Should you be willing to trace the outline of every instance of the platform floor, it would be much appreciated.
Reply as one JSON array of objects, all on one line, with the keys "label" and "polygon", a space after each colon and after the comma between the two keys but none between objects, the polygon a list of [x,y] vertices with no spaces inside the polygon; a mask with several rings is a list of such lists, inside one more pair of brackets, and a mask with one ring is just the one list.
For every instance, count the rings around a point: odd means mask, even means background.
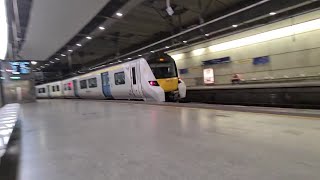
[{"label": "platform floor", "polygon": [[36,103],[22,105],[22,150],[20,168],[20,180],[124,180],[128,179],[141,180],[159,179],[158,180],[176,179],[193,180],[199,179],[234,180],[313,180],[320,179],[320,118],[226,111],[196,108],[163,106],[88,100],[41,100]]}]

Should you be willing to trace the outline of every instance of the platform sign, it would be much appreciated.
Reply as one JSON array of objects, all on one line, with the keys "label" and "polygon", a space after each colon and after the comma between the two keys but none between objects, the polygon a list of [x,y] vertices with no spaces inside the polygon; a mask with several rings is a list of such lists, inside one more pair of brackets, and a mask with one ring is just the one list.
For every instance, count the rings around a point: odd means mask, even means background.
[{"label": "platform sign", "polygon": [[10,61],[9,63],[11,67],[11,68],[12,69],[7,71],[11,71],[12,74],[17,75],[23,75],[30,74],[31,70],[30,65],[30,61]]},{"label": "platform sign", "polygon": [[214,82],[214,72],[213,68],[208,68],[203,70],[204,82],[206,84],[213,84]]}]

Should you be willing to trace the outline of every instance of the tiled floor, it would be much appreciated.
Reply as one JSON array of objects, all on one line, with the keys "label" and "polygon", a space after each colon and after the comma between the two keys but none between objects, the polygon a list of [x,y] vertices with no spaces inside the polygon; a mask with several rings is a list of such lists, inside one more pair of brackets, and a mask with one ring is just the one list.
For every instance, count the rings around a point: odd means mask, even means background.
[{"label": "tiled floor", "polygon": [[22,105],[22,149],[20,171],[20,180],[122,180],[129,179],[144,180],[157,179],[161,180],[168,179],[188,179],[193,180],[198,179],[253,180],[313,180],[320,179],[320,118],[261,114],[182,107],[176,107],[87,100],[42,100],[35,103]]}]

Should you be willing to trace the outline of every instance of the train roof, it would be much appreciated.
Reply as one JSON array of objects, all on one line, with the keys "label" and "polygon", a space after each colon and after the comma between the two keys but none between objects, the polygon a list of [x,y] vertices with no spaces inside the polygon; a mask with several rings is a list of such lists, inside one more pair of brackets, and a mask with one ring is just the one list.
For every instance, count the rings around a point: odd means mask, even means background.
[{"label": "train roof", "polygon": [[[96,70],[83,74],[79,75],[69,78],[61,80],[62,81],[67,81],[74,80],[80,78],[85,78],[89,76],[94,75],[100,74],[103,72],[110,70],[115,70],[121,67],[121,65],[122,65],[138,60],[143,58],[147,61],[149,62],[155,60],[153,59],[164,58],[169,58],[173,60],[172,57],[165,53],[159,52],[155,52],[157,53],[146,54],[148,55],[143,55],[142,57],[125,62],[120,63],[111,65],[104,65]],[[38,85],[38,86],[43,85],[49,84],[57,82],[61,82],[59,81],[53,81],[55,82],[46,83]]]}]

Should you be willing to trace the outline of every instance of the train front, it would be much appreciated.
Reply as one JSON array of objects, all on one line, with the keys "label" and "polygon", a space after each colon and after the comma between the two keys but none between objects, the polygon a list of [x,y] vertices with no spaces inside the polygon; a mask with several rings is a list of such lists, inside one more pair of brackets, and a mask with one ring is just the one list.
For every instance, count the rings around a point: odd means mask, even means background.
[{"label": "train front", "polygon": [[183,98],[185,98],[186,94],[186,86],[184,82],[180,79],[179,79],[177,70],[175,62],[173,58],[166,54],[155,54],[154,56],[150,57],[147,61],[156,79],[156,81],[151,81],[148,83],[152,86],[159,86],[163,89],[165,93],[165,97],[166,101],[172,102],[173,101],[177,101]]}]

